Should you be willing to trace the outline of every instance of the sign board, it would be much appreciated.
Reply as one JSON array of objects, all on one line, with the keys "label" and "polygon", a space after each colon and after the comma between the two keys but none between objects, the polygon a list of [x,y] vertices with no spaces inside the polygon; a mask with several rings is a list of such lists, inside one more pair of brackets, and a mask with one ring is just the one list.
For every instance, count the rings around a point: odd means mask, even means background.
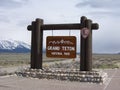
[{"label": "sign board", "polygon": [[90,32],[91,31],[87,28],[82,28],[81,30],[81,34],[83,38],[87,38]]},{"label": "sign board", "polygon": [[76,56],[76,37],[74,36],[48,36],[46,42],[46,55],[47,57],[58,58],[75,58]]}]

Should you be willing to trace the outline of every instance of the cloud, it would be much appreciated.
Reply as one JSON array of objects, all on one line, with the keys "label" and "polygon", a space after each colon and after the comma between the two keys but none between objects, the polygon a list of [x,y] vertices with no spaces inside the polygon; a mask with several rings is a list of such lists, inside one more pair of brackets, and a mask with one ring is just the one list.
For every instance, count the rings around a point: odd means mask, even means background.
[{"label": "cloud", "polygon": [[18,21],[16,25],[20,27],[27,27],[30,23],[32,21],[28,20],[22,20]]},{"label": "cloud", "polygon": [[8,9],[9,8],[15,8],[20,7],[28,1],[29,0],[0,0],[0,8]]},{"label": "cloud", "polygon": [[86,10],[87,14],[92,15],[106,15],[109,16],[107,15],[112,16],[119,16],[120,14],[120,12],[118,12],[120,9],[120,5],[119,7],[120,3],[120,0],[112,1],[114,0],[85,0],[77,4],[76,5],[77,8],[86,8],[84,7],[88,8]]},{"label": "cloud", "polygon": [[81,2],[76,5],[76,7],[81,7],[90,6],[92,8],[102,8],[111,9],[120,8],[119,5],[120,5],[120,1],[118,0],[115,1],[111,0],[88,0]]},{"label": "cloud", "polygon": [[120,16],[120,12],[114,11],[92,11],[85,14],[87,14],[97,16],[111,16],[115,18],[119,17]]},{"label": "cloud", "polygon": [[7,23],[11,22],[10,21],[5,15],[0,15],[0,22]]},{"label": "cloud", "polygon": [[120,43],[115,40],[114,41],[110,40],[112,41],[105,39],[107,40],[100,41],[102,40],[96,41],[93,43],[93,52],[106,53],[110,53],[108,52],[112,53],[115,53],[120,52]]}]

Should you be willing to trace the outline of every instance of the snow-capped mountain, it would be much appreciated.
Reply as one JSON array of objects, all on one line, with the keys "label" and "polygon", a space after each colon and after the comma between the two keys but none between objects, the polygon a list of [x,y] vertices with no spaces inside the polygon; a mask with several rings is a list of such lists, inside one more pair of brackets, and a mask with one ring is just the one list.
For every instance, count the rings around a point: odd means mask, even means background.
[{"label": "snow-capped mountain", "polygon": [[5,52],[18,53],[25,53],[30,52],[30,45],[27,44],[27,43],[19,41],[11,40],[0,40],[0,52]]}]

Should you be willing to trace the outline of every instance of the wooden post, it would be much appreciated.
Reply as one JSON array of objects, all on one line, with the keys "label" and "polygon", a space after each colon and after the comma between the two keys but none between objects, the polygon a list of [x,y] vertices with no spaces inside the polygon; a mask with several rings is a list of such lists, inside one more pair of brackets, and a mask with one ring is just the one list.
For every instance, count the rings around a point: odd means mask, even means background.
[{"label": "wooden post", "polygon": [[92,21],[90,20],[86,20],[85,23],[86,29],[87,27],[90,31],[88,36],[85,41],[85,55],[86,53],[85,62],[85,71],[91,71],[92,69],[92,29],[91,31]]},{"label": "wooden post", "polygon": [[92,69],[92,30],[91,29],[92,25],[92,21],[87,19],[86,17],[81,17],[81,23],[83,27],[84,29],[84,27],[89,29],[90,30],[89,34],[87,38],[83,38],[82,34],[81,37],[81,48],[80,51],[81,49],[80,55],[81,59],[80,57],[80,70],[83,71],[91,71]]},{"label": "wooden post", "polygon": [[35,26],[35,32],[36,32],[35,36],[36,34],[35,39],[35,47],[34,47],[36,50],[35,49],[36,53],[35,51],[36,56],[35,61],[36,59],[35,64],[35,68],[38,69],[42,69],[42,54],[43,40],[43,30],[41,28],[42,23],[43,25],[43,20],[41,19],[36,19]]},{"label": "wooden post", "polygon": [[36,52],[35,41],[36,38],[34,37],[36,36],[35,29],[35,22],[32,22],[32,30],[31,35],[32,33],[31,38],[31,60],[30,65],[31,63],[31,68],[35,69],[35,65],[36,55],[35,56]]},{"label": "wooden post", "polygon": [[[80,51],[80,71],[85,71],[85,62],[86,52],[85,54],[86,46],[85,48],[86,43],[86,39],[83,38],[81,34],[80,33],[81,39],[80,46],[81,44],[80,48],[81,46]],[[81,25],[83,29],[85,26],[85,20],[88,19],[84,16],[82,16],[81,19]]]}]

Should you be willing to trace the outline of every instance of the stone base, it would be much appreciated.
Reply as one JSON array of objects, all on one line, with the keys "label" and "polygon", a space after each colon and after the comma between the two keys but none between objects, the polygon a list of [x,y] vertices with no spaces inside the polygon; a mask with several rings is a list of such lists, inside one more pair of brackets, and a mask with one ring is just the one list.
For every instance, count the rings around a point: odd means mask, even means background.
[{"label": "stone base", "polygon": [[76,69],[72,70],[68,69],[70,70],[66,69],[59,69],[53,68],[55,69],[25,69],[21,71],[15,73],[17,74],[17,75],[25,77],[29,77],[42,79],[46,78],[44,79],[54,79],[61,80],[76,81],[83,82],[98,83],[104,83],[106,81],[107,77],[107,73],[100,71],[80,71]]}]

